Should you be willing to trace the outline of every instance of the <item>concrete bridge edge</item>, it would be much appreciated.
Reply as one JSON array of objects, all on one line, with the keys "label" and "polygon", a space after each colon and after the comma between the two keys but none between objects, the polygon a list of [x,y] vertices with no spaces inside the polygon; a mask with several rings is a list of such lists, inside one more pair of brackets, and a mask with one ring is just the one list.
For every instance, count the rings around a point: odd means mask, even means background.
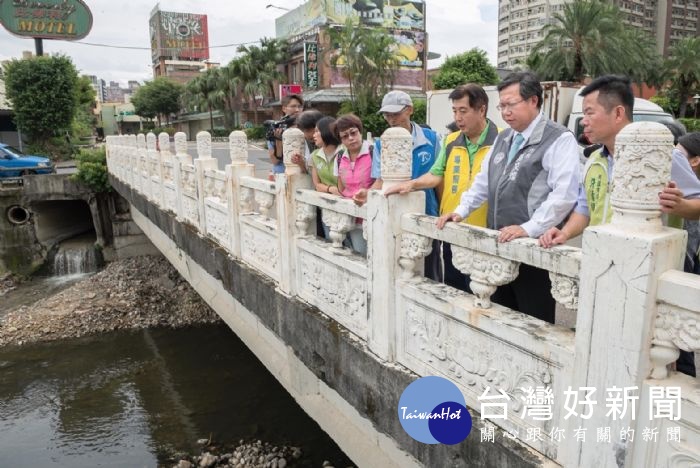
[{"label": "concrete bridge edge", "polygon": [[152,222],[131,204],[132,219],[150,240],[198,293],[219,315],[303,408],[338,444],[358,466],[415,467],[423,466],[420,462],[397,446],[393,439],[375,429],[371,422],[360,415],[358,411],[329,386],[315,376],[283,341],[251,312],[231,296],[221,283],[195,262]]}]

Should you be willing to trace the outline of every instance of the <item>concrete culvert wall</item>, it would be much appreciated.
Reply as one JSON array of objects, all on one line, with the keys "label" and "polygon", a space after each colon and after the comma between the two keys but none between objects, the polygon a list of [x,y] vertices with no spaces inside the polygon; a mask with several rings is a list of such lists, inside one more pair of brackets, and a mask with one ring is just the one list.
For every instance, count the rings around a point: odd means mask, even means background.
[{"label": "concrete culvert wall", "polygon": [[17,205],[13,205],[7,209],[6,214],[8,220],[11,224],[18,225],[26,224],[29,220],[31,215],[29,211],[25,207]]},{"label": "concrete culvert wall", "polygon": [[88,203],[82,200],[41,201],[32,204],[31,208],[34,218],[35,229],[37,240],[45,246],[49,247],[61,241],[89,231],[94,231],[93,219]]}]

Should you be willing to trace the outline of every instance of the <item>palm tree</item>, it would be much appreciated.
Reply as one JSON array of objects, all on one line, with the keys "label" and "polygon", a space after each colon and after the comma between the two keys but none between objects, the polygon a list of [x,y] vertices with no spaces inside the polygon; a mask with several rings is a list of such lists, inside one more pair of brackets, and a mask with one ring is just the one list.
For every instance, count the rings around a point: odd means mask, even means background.
[{"label": "palm tree", "polygon": [[696,37],[691,37],[680,40],[671,48],[665,69],[671,74],[670,78],[675,87],[678,92],[680,103],[679,116],[684,118],[686,111],[688,98],[693,94],[693,90],[700,84],[700,38]]},{"label": "palm tree", "polygon": [[278,70],[278,64],[283,63],[286,55],[287,46],[285,42],[274,39],[262,38],[260,46],[240,46],[237,50],[241,55],[230,64],[233,68],[232,72],[239,77],[242,91],[254,105],[254,117],[257,122],[257,106],[254,99],[258,95],[265,95],[269,92],[268,97],[275,98],[274,85],[283,79],[284,75]]},{"label": "palm tree", "polygon": [[221,95],[223,100],[224,110],[224,116],[227,128],[232,128],[238,125],[236,112],[241,78],[236,73],[236,68],[230,64],[219,69],[218,75],[217,88]]},{"label": "palm tree", "polygon": [[563,5],[563,10],[553,15],[553,22],[545,26],[543,40],[534,47],[532,54],[542,54],[542,61],[537,71],[545,77],[552,79],[561,79],[581,82],[586,75],[595,76],[606,73],[626,73],[637,68],[649,58],[649,49],[643,49],[639,44],[639,35],[631,32],[623,23],[617,7],[599,0],[575,0]]},{"label": "palm tree", "polygon": [[342,66],[342,72],[349,84],[353,106],[358,113],[365,114],[371,103],[377,101],[379,96],[385,93],[393,83],[396,70],[398,66],[398,60],[396,56],[396,42],[393,37],[380,30],[357,27],[349,18],[343,27],[329,30],[330,41],[336,52],[330,58],[331,66],[337,69]]},{"label": "palm tree", "polygon": [[219,80],[219,69],[209,69],[201,75],[188,82],[185,93],[185,101],[190,105],[194,105],[198,107],[207,107],[210,117],[210,129],[213,133],[214,124],[213,123],[213,110],[223,102],[223,96],[217,85]]}]

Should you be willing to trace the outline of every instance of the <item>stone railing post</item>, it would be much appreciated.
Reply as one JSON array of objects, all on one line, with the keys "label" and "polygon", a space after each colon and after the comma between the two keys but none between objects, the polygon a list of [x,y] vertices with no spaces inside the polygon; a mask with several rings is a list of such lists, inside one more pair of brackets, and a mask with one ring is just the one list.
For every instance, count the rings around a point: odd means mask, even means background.
[{"label": "stone railing post", "polygon": [[175,146],[174,175],[174,182],[176,197],[176,211],[178,220],[180,221],[184,220],[182,187],[182,177],[181,164],[192,164],[192,158],[187,151],[187,135],[183,132],[177,132],[175,135]]},{"label": "stone railing post", "polygon": [[[149,186],[144,182],[147,178],[150,182],[150,174],[148,173],[147,160],[147,154],[146,139],[144,134],[141,133],[136,136],[137,146],[137,181],[136,186],[138,191],[147,198],[149,198]],[[149,175],[144,175],[145,173]]]},{"label": "stone railing post", "polygon": [[[596,401],[591,418],[570,417],[566,423],[572,431],[581,426],[591,439],[595,437],[597,428],[609,427],[612,434],[619,435],[622,428],[635,427],[630,410],[616,418],[607,415],[606,401],[608,388],[642,387],[642,383],[651,373],[650,354],[654,319],[657,312],[656,293],[659,277],[665,270],[681,268],[685,245],[685,232],[679,230],[662,227],[658,193],[670,179],[672,136],[664,126],[649,122],[628,124],[617,136],[615,146],[615,163],[611,197],[613,216],[611,224],[588,228],[583,235],[579,308],[577,317],[574,377],[571,388],[575,391],[583,387],[595,388],[595,392],[589,400]],[[617,460],[626,461],[625,466],[642,466],[631,461],[631,443],[644,443],[639,436],[630,443],[597,444],[592,441],[579,442],[571,436],[566,442],[565,453],[572,458],[565,461],[565,466],[618,467]],[[585,399],[582,391],[578,401]],[[641,411],[637,407],[637,419]]]},{"label": "stone railing post", "polygon": [[[395,310],[396,298],[395,283],[401,274],[402,268],[400,264],[402,241],[401,218],[403,214],[412,212],[425,213],[425,196],[422,191],[405,195],[385,197],[382,192],[371,190],[368,197],[367,216],[366,221],[367,225],[368,251],[367,255],[368,267],[369,318],[368,347],[383,360],[392,361],[395,356],[395,346],[396,328],[395,314],[403,312]],[[385,131],[381,138],[381,170],[385,188],[410,179],[412,159],[412,138],[409,132],[402,128],[390,128]],[[423,272],[423,261],[416,261],[419,265],[410,268]],[[402,242],[407,249],[415,243],[409,242]],[[409,257],[408,252],[403,257]]]},{"label": "stone railing post", "polygon": [[126,169],[128,177],[127,180],[132,189],[138,191],[140,178],[139,165],[139,159],[138,144],[136,135],[125,135],[127,147],[128,145],[127,156],[127,161],[129,165]]},{"label": "stone railing post", "polygon": [[212,146],[211,135],[205,131],[201,131],[196,135],[197,145],[197,157],[194,161],[195,172],[196,176],[197,194],[200,232],[207,235],[207,230],[205,214],[205,193],[206,195],[204,175],[207,170],[217,170],[217,160],[212,157]]},{"label": "stone railing post", "polygon": [[[162,171],[160,165],[160,159],[157,148],[157,139],[155,133],[150,132],[146,135],[147,155],[147,160],[146,164],[148,168],[148,180],[150,188],[149,193],[149,198],[153,203],[161,204],[162,186],[162,179],[161,181]],[[153,176],[159,177],[159,184],[157,187],[153,182]]]},{"label": "stone railing post", "polygon": [[171,162],[172,160],[170,150],[170,136],[165,132],[161,132],[158,136],[158,145],[159,149],[158,156],[158,176],[160,181],[161,187],[159,202],[163,209],[167,209],[165,195],[166,190],[165,183],[165,171],[163,165],[165,161]]},{"label": "stone railing post", "polygon": [[294,295],[298,289],[296,282],[297,255],[296,236],[297,203],[294,195],[298,189],[308,189],[312,187],[311,176],[302,173],[299,166],[291,162],[292,156],[296,154],[304,156],[306,143],[302,131],[294,127],[283,132],[283,158],[285,166],[285,174],[276,176],[276,200],[280,261],[280,289],[287,294]]},{"label": "stone railing post", "polygon": [[232,131],[229,136],[229,148],[231,163],[227,165],[225,169],[227,180],[227,200],[229,209],[231,249],[232,254],[237,258],[241,258],[241,233],[240,224],[241,202],[241,192],[240,179],[245,176],[254,177],[254,165],[248,162],[248,146],[246,134],[241,131]]}]

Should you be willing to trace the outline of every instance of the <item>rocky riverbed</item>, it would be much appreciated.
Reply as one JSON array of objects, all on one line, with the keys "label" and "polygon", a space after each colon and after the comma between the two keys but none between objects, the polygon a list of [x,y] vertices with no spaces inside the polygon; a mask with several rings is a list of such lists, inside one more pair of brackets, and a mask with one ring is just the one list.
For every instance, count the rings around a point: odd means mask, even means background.
[{"label": "rocky riverbed", "polygon": [[[5,314],[0,321],[0,346],[15,345],[77,337],[114,330],[160,326],[178,327],[198,323],[210,323],[220,320],[170,264],[162,257],[145,256],[112,262],[98,273],[50,297],[41,299],[31,305],[24,305]],[[8,292],[14,285],[9,278],[5,278],[0,289]]]}]

